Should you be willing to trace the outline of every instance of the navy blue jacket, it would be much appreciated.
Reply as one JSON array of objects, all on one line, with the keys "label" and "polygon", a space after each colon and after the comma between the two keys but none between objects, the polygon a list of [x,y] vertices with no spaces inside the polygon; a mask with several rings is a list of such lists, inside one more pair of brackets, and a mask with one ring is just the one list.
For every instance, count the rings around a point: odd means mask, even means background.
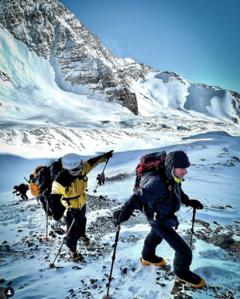
[{"label": "navy blue jacket", "polygon": [[150,224],[159,223],[160,225],[167,226],[177,227],[179,223],[177,217],[173,214],[178,211],[179,211],[181,203],[188,205],[189,197],[183,192],[181,187],[181,183],[176,183],[174,179],[166,181],[160,174],[152,175],[154,174],[145,173],[142,177],[140,182],[141,188],[134,193],[128,200],[122,208],[127,210],[127,212],[132,213],[135,209],[139,209],[145,213]]}]

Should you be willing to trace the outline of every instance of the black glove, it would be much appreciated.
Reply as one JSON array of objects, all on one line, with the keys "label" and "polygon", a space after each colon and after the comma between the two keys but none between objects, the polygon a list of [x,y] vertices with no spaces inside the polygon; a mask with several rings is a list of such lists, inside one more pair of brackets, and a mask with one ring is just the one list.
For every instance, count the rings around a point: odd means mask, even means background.
[{"label": "black glove", "polygon": [[108,161],[111,157],[112,158],[114,150],[112,150],[104,154],[105,157]]},{"label": "black glove", "polygon": [[193,200],[189,200],[188,205],[188,206],[198,209],[203,209],[203,206],[201,202],[197,200],[191,199]]},{"label": "black glove", "polygon": [[177,216],[174,214],[172,214],[171,217],[175,222],[176,224],[175,223],[175,228],[177,231],[179,224],[179,222]]},{"label": "black glove", "polygon": [[116,226],[121,223],[128,220],[130,217],[131,215],[132,214],[125,209],[121,210],[118,210],[114,212],[113,213],[113,221],[115,226]]},{"label": "black glove", "polygon": [[34,181],[34,175],[32,174],[30,174],[29,179],[29,183],[31,180]]}]

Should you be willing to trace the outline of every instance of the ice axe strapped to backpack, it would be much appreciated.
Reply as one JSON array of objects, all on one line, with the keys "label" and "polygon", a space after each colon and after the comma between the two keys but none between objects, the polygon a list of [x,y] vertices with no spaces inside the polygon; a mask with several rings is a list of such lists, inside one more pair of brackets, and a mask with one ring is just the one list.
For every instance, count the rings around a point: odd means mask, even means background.
[{"label": "ice axe strapped to backpack", "polygon": [[135,191],[141,188],[140,183],[141,178],[144,173],[149,172],[153,174],[155,174],[161,171],[162,168],[163,170],[165,159],[166,161],[166,152],[163,150],[164,151],[147,154],[141,157],[140,162],[137,166],[135,171],[136,173],[136,178],[133,191]]}]

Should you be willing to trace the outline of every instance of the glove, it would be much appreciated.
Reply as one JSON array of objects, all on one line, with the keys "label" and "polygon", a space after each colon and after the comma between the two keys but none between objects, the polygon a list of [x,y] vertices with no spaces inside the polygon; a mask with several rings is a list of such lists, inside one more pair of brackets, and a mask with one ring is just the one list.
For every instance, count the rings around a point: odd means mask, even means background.
[{"label": "glove", "polygon": [[193,200],[189,200],[188,205],[188,206],[198,209],[203,209],[203,206],[201,202],[197,200],[191,199]]},{"label": "glove", "polygon": [[132,213],[130,213],[125,209],[121,210],[118,210],[113,213],[113,221],[115,226],[116,226],[123,222],[128,220],[130,218],[131,214]]},{"label": "glove", "polygon": [[32,174],[30,174],[29,179],[29,183],[31,180],[34,181],[34,175]]},{"label": "glove", "polygon": [[114,150],[112,150],[104,154],[105,157],[108,161],[111,157],[112,158]]},{"label": "glove", "polygon": [[172,214],[171,217],[175,222],[176,223],[175,226],[175,230],[177,230],[179,225],[179,222],[177,216],[174,214]]}]

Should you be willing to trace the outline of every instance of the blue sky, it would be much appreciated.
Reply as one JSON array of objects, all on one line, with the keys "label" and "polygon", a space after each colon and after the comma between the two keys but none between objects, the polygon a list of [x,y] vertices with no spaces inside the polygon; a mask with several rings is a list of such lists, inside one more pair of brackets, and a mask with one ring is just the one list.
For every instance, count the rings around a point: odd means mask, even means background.
[{"label": "blue sky", "polygon": [[210,85],[216,85],[222,88],[240,92],[240,25],[239,21],[240,5],[240,0],[132,0],[60,0],[64,5],[90,30],[100,38],[103,44],[117,57],[130,57],[161,71],[174,71],[186,79],[194,83],[204,83]]}]

